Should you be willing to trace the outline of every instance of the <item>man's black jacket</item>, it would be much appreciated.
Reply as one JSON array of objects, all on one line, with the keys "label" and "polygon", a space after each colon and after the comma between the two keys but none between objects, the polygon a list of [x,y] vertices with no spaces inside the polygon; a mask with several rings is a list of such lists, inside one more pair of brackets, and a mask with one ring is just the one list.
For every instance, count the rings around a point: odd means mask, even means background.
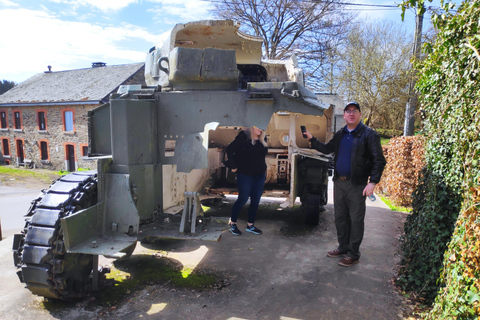
[{"label": "man's black jacket", "polygon": [[[352,144],[351,171],[351,180],[353,185],[365,185],[369,182],[377,183],[380,181],[386,162],[381,145],[379,135],[372,129],[360,122],[353,134],[354,139]],[[313,148],[325,154],[335,153],[334,161],[336,166],[338,155],[339,145],[346,128],[344,128],[335,133],[334,137],[326,144],[313,137],[310,141]]]}]

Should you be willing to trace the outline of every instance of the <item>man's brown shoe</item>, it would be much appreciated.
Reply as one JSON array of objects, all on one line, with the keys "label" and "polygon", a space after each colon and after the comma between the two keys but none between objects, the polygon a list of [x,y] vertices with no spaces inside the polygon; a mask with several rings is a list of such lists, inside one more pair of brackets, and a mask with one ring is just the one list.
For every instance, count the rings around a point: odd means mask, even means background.
[{"label": "man's brown shoe", "polygon": [[345,267],[349,267],[354,265],[355,264],[359,262],[359,259],[354,260],[352,257],[348,257],[348,256],[340,260],[338,264]]},{"label": "man's brown shoe", "polygon": [[343,257],[346,253],[347,252],[342,252],[338,249],[337,249],[327,252],[327,256],[330,257],[335,258],[339,257]]}]

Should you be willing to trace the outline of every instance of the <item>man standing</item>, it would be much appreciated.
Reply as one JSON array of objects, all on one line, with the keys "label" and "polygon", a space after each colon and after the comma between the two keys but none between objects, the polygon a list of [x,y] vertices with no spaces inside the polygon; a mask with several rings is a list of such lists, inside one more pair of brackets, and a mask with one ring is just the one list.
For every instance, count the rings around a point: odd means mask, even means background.
[{"label": "man standing", "polygon": [[346,122],[346,126],[337,132],[329,143],[322,143],[308,132],[306,134],[311,143],[312,148],[326,154],[334,153],[335,170],[334,179],[334,200],[335,222],[339,246],[335,249],[328,252],[326,256],[334,258],[342,257],[338,265],[349,267],[359,262],[360,254],[360,246],[364,233],[364,221],[366,209],[366,196],[372,196],[376,185],[380,180],[386,161],[381,147],[380,138],[376,132],[362,123],[360,105],[356,102],[349,102],[345,107],[343,116]]}]

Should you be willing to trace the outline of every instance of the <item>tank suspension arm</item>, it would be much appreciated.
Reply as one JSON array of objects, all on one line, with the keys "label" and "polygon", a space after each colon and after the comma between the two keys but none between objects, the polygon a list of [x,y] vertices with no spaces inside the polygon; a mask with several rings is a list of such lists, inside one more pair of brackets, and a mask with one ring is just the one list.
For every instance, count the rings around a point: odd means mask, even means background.
[{"label": "tank suspension arm", "polygon": [[196,223],[196,218],[200,215],[201,211],[201,206],[199,198],[199,193],[195,192],[185,192],[184,194],[185,198],[185,202],[180,225],[179,232],[183,234],[185,233],[185,223],[191,223],[190,233],[193,234],[195,233]]}]

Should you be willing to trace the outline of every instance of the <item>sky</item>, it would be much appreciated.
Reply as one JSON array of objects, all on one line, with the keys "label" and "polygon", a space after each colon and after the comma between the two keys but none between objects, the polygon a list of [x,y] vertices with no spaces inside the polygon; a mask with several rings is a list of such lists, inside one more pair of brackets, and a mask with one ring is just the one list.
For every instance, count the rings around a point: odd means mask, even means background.
[{"label": "sky", "polygon": [[[92,62],[104,62],[110,65],[144,62],[146,54],[151,47],[160,43],[165,39],[175,24],[212,18],[211,10],[212,2],[201,0],[0,0],[0,79],[20,83],[34,75],[48,70],[47,66],[51,66],[53,71],[71,70],[91,67]],[[415,16],[412,10],[406,13],[405,22],[401,23],[400,8],[380,7],[371,7],[360,5],[349,5],[347,10],[355,10],[361,18],[374,20],[379,19],[387,19],[393,23],[398,23],[400,28],[405,28],[413,35],[415,24]],[[345,2],[358,4],[395,5],[401,1],[363,0],[350,0]],[[427,5],[439,7],[439,0],[435,0]]]}]

